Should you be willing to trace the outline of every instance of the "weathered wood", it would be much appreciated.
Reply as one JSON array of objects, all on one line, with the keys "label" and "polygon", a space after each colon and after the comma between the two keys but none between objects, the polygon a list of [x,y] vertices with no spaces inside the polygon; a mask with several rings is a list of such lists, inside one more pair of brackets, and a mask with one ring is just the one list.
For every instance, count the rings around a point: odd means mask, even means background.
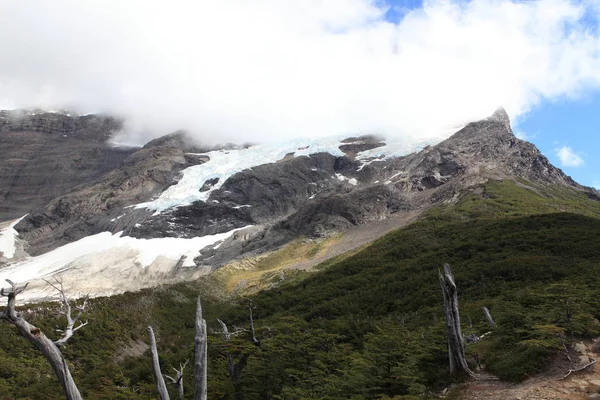
[{"label": "weathered wood", "polygon": [[158,354],[154,332],[152,327],[148,325],[147,329],[149,334],[151,345],[152,361],[153,371],[157,387],[161,400],[170,400],[170,398],[160,367]]},{"label": "weathered wood", "polygon": [[487,319],[489,324],[493,327],[497,326],[488,308],[484,306],[482,309]]},{"label": "weathered wood", "polygon": [[585,370],[596,363],[596,360],[591,358],[589,358],[589,363],[586,364],[580,367],[574,369],[570,369],[567,373],[568,374],[564,375],[561,379],[560,377],[559,380],[562,380],[566,378],[570,375],[575,372],[579,372],[580,371]]},{"label": "weathered wood", "polygon": [[454,278],[450,268],[449,264],[444,264],[444,271],[439,273],[439,277],[443,295],[444,303],[444,310],[446,318],[446,323],[448,339],[449,360],[450,368],[450,373],[455,374],[464,374],[473,377],[475,376],[469,367],[465,357],[463,338],[460,325],[460,317],[458,303],[457,289]]},{"label": "weathered wood", "polygon": [[[234,386],[235,393],[234,394],[234,399],[244,399],[240,382],[242,372],[246,365],[249,357],[249,354],[244,353],[239,356],[236,363],[234,359],[234,355],[230,352],[220,352],[220,354],[226,357],[228,364],[228,374]],[[229,341],[232,335],[239,333],[245,332],[245,330],[239,330],[231,334],[226,324],[222,320],[218,319],[217,320],[221,326],[224,340]]]},{"label": "weathered wood", "polygon": [[200,295],[197,299],[197,304],[195,322],[196,331],[195,338],[194,381],[194,400],[207,400],[207,336],[206,321],[203,319]]},{"label": "weathered wood", "polygon": [[80,329],[84,326],[88,324],[88,320],[85,323],[81,322],[76,328],[75,325],[78,322],[88,303],[89,296],[85,297],[82,305],[77,307],[78,311],[77,315],[73,318],[72,313],[72,308],[69,300],[64,290],[62,279],[57,278],[55,277],[56,284],[44,279],[48,284],[58,291],[60,301],[64,309],[64,313],[67,319],[67,325],[65,329],[61,331],[62,335],[60,339],[56,340],[54,343],[59,346],[64,346],[69,339],[73,336],[74,332]]},{"label": "weathered wood", "polygon": [[[235,364],[232,353],[222,353],[226,358],[228,362],[228,373],[233,382],[235,374],[235,373],[236,367],[235,369]],[[221,326],[222,330],[223,337],[225,341],[229,341],[231,336],[227,326],[222,320],[218,319],[217,320]]]},{"label": "weathered wood", "polygon": [[256,336],[254,323],[253,318],[253,308],[252,301],[250,301],[248,307],[250,315],[250,327],[251,329],[252,341],[255,345],[260,346],[260,342],[257,338]]},{"label": "weathered wood", "polygon": [[40,329],[29,323],[17,312],[15,308],[16,296],[24,291],[27,285],[21,288],[17,288],[16,284],[9,280],[6,281],[12,286],[10,290],[1,289],[0,294],[8,298],[8,303],[7,307],[0,315],[0,319],[6,320],[16,326],[20,334],[36,346],[44,356],[50,364],[60,382],[67,400],[82,400],[81,395],[73,379],[66,361],[56,344],[46,336]]},{"label": "weathered wood", "polygon": [[176,373],[175,377],[169,376],[170,375],[165,375],[165,377],[171,381],[171,383],[175,384],[177,386],[178,390],[179,399],[182,400],[184,399],[184,393],[183,372],[188,363],[189,360],[186,360],[184,364],[180,364],[180,368],[179,370],[174,367],[173,368],[173,369]]}]

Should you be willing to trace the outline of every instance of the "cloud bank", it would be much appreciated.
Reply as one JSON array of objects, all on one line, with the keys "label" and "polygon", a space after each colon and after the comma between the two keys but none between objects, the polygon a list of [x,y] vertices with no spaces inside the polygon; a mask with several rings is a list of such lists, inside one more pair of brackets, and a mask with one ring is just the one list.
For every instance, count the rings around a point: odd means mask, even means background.
[{"label": "cloud bank", "polygon": [[180,128],[189,130],[205,142],[282,140],[291,137],[365,133],[432,137],[466,122],[487,116],[502,104],[514,120],[543,100],[578,96],[600,85],[600,37],[597,29],[598,9],[594,3],[574,3],[563,0],[516,1],[480,0],[455,2],[444,0],[425,1],[422,8],[407,11],[399,22],[393,24],[384,18],[390,6],[381,1],[357,0],[305,0],[301,1],[255,0],[152,1],[148,0],[56,0],[49,2],[24,0],[0,2],[0,108],[34,107],[75,109],[81,112],[105,112],[127,117],[129,139],[140,142]]}]

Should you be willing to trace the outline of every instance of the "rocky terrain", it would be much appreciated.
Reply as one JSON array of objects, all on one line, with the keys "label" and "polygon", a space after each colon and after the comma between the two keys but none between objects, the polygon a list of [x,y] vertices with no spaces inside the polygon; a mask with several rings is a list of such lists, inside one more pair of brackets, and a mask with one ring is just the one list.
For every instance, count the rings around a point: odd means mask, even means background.
[{"label": "rocky terrain", "polygon": [[[2,219],[9,220],[30,213],[16,225],[20,255],[24,249],[31,256],[45,255],[55,267],[35,270],[33,278],[69,270],[88,273],[91,282],[108,273],[102,261],[120,255],[119,270],[132,285],[123,284],[119,290],[153,285],[162,279],[187,279],[196,267],[204,273],[240,258],[259,255],[277,249],[300,236],[320,240],[358,226],[367,226],[403,213],[417,215],[433,205],[454,202],[467,190],[491,179],[522,178],[535,183],[566,186],[586,192],[590,198],[600,200],[596,191],[579,185],[550,163],[533,145],[514,136],[506,112],[501,109],[488,118],[469,124],[444,141],[409,154],[386,152],[390,145],[385,139],[369,136],[338,140],[331,146],[289,144],[287,150],[264,146],[215,148],[203,148],[181,132],[152,141],[136,151],[111,148],[106,141],[119,125],[114,119],[93,116],[73,117],[60,114],[30,114],[16,119],[10,114],[2,114],[0,145],[11,156],[1,161],[3,185]],[[55,252],[72,243],[71,253],[87,239],[99,236],[111,240],[120,237],[121,250],[89,249],[97,253],[93,260],[81,261],[86,257],[57,258]],[[142,253],[124,254],[132,246],[143,252],[149,242],[166,249],[147,262],[139,262]],[[34,261],[5,258],[4,276],[25,269]],[[137,272],[140,266],[158,266],[159,274],[142,277]],[[385,232],[376,235],[352,242],[352,246],[359,246]],[[181,251],[167,251],[168,243],[177,243]],[[94,292],[103,294],[102,285],[92,284]],[[199,238],[206,238],[200,247],[192,248]],[[182,265],[193,269],[178,272]],[[101,240],[93,246],[105,246]]]},{"label": "rocky terrain", "polygon": [[552,361],[552,368],[546,373],[517,384],[492,380],[485,380],[473,381],[460,386],[461,398],[471,400],[555,400],[559,399],[570,400],[585,400],[600,399],[600,369],[596,363],[585,369],[570,374],[565,379],[565,372],[589,364],[591,360],[598,359],[597,346],[589,342],[578,342],[573,345],[568,360],[563,353]]},{"label": "rocky terrain", "polygon": [[0,163],[0,221],[18,218],[35,209],[45,206],[53,199],[69,192],[79,185],[88,184],[116,167],[135,150],[128,148],[117,148],[106,143],[112,134],[121,128],[121,122],[111,117],[91,115],[85,116],[72,116],[60,113],[25,111],[0,111],[0,149],[2,156]]}]

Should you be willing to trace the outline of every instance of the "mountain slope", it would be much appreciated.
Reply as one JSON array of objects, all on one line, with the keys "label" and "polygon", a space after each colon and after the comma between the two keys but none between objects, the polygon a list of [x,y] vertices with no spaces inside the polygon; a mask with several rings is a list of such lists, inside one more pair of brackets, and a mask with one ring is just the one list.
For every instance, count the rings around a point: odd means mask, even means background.
[{"label": "mountain slope", "polygon": [[37,112],[17,111],[0,111],[0,151],[2,155],[0,162],[0,221],[21,217],[32,210],[44,206],[53,199],[68,192],[81,184],[89,183],[114,168],[134,150],[125,148],[116,148],[105,143],[113,133],[121,128],[121,122],[111,117],[91,115],[85,116],[72,116],[60,113]]},{"label": "mountain slope", "polygon": [[[275,250],[301,236],[321,240],[358,226],[368,227],[397,215],[418,215],[434,205],[454,203],[469,189],[484,184],[490,179],[525,179],[536,185],[555,185],[581,192],[597,200],[597,191],[580,186],[556,168],[532,145],[514,137],[505,111],[501,109],[487,119],[469,124],[446,140],[411,154],[408,149],[419,148],[419,143],[400,146],[372,137],[335,139],[303,146],[298,141],[282,145],[266,145],[217,149],[199,149],[181,134],[152,142],[123,161],[120,166],[91,183],[55,199],[47,206],[32,213],[15,226],[21,240],[27,242],[29,253],[45,258],[17,260],[0,272],[0,277],[18,277],[28,280],[59,273],[78,285],[72,289],[88,291],[96,295],[189,279],[240,259],[258,256]],[[362,240],[345,242],[357,248],[377,237],[362,235]],[[373,235],[381,235],[388,230],[373,229]],[[118,285],[110,278],[119,275]]]},{"label": "mountain slope", "polygon": [[[156,396],[148,352],[135,353],[124,359],[116,356],[145,338],[145,326],[151,322],[157,332],[162,364],[167,369],[192,356],[194,304],[197,293],[203,296],[208,327],[216,330],[209,338],[209,398],[233,398],[236,390],[246,398],[310,398],[319,399],[374,398],[427,394],[440,391],[453,381],[447,374],[447,359],[443,315],[437,270],[442,262],[450,262],[456,275],[465,334],[482,334],[491,330],[479,307],[488,306],[498,325],[485,340],[467,347],[470,362],[476,353],[481,363],[503,379],[519,380],[543,370],[551,362],[563,360],[552,377],[559,378],[568,368],[559,338],[599,335],[600,261],[600,202],[589,199],[584,192],[572,188],[506,179],[471,188],[457,203],[431,208],[422,218],[407,227],[386,235],[359,253],[312,273],[297,273],[270,290],[245,298],[223,300],[220,284],[213,276],[194,282],[93,300],[89,314],[90,324],[80,331],[66,351],[77,380],[88,398],[141,399]],[[50,373],[22,384],[23,376],[35,376],[46,367],[35,350],[21,345],[10,326],[0,325],[1,364],[12,366],[0,376],[0,392],[17,397],[60,398],[60,389]],[[247,327],[247,300],[255,304],[254,319],[262,345],[258,349],[243,332],[228,346],[222,342],[216,318],[221,318],[231,326]],[[228,379],[224,349],[231,349],[236,360],[243,353],[249,357],[237,387]],[[26,313],[48,332],[58,323],[54,313],[43,308]],[[564,303],[575,300],[570,320],[565,318]],[[189,394],[192,380],[188,370],[184,381]],[[572,395],[583,394],[577,386]]]}]

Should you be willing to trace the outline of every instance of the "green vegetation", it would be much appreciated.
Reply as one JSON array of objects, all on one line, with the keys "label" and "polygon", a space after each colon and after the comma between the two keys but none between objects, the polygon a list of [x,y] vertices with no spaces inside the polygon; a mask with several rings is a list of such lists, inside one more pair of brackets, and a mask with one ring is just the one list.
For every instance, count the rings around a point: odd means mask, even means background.
[{"label": "green vegetation", "polygon": [[[467,353],[475,368],[475,357],[501,379],[517,381],[544,370],[550,357],[572,338],[600,335],[600,202],[588,199],[583,193],[522,182],[493,182],[464,196],[458,204],[430,210],[420,221],[384,237],[351,257],[342,257],[313,273],[299,273],[293,280],[252,295],[255,323],[262,346],[254,346],[245,332],[226,344],[216,332],[209,336],[209,398],[284,399],[330,399],[351,398],[412,399],[446,387],[453,379],[447,375],[447,352],[438,269],[444,261],[450,263],[457,280],[464,334],[493,332],[482,341],[468,346]],[[209,331],[218,329],[217,316],[231,326],[248,327],[247,299],[224,299],[215,276],[201,281],[94,300],[86,317],[91,322],[74,336],[65,353],[85,399],[142,399],[157,398],[148,351],[139,356],[132,350],[139,341],[147,342],[145,326],[151,323],[155,329],[164,372],[193,356],[195,296],[202,292]],[[62,399],[60,388],[45,360],[6,323],[0,324],[0,399],[19,398]],[[28,317],[50,335],[59,324],[54,308],[36,307]],[[225,354],[248,355],[247,364],[235,385],[228,379]],[[498,325],[491,330],[480,307],[488,306]],[[269,268],[282,264],[278,254],[262,262]],[[185,372],[186,388],[191,395],[192,370]]]}]

